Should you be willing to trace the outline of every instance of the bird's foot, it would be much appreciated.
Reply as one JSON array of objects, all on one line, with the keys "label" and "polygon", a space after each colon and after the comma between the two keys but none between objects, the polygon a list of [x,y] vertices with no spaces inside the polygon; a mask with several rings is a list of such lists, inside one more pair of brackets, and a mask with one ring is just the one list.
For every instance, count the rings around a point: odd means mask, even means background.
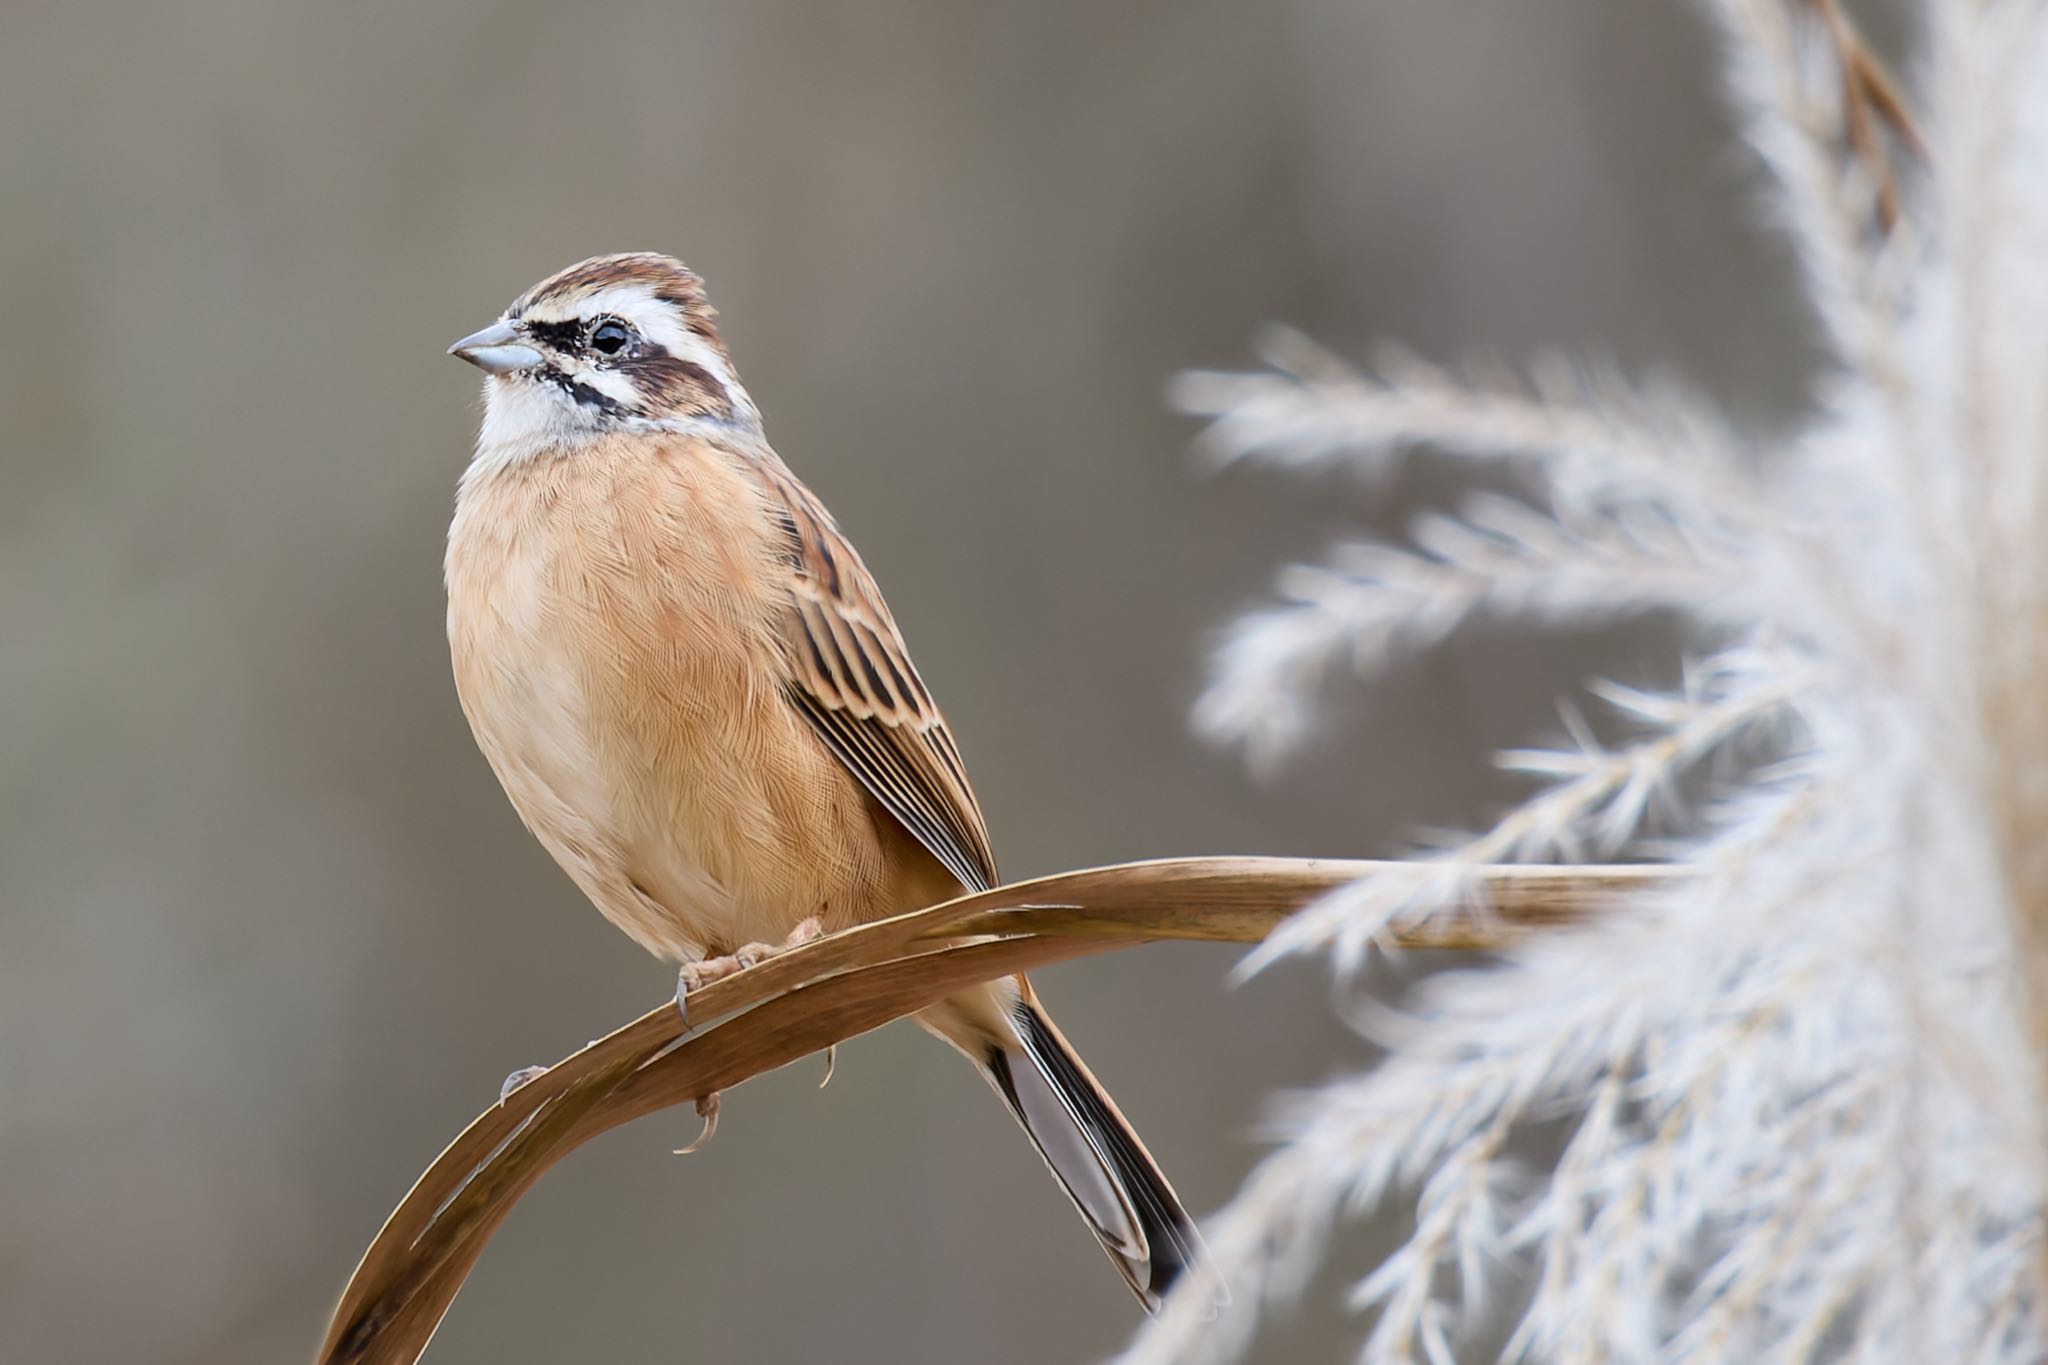
[{"label": "bird's foot", "polygon": [[703,1127],[696,1139],[686,1146],[675,1150],[675,1155],[688,1155],[700,1150],[716,1133],[720,1108],[720,1096],[718,1092],[713,1092],[696,1100],[695,1110],[703,1121]]},{"label": "bird's foot", "polygon": [[680,969],[676,994],[676,1002],[686,1030],[692,1027],[686,997],[691,993],[821,937],[824,932],[820,918],[813,916],[799,923],[781,944],[754,942],[743,945],[730,954],[685,964]]},{"label": "bird's foot", "polygon": [[821,919],[817,916],[812,916],[798,923],[779,945],[757,942],[742,945],[731,957],[743,969],[803,946],[823,936],[824,932]]}]

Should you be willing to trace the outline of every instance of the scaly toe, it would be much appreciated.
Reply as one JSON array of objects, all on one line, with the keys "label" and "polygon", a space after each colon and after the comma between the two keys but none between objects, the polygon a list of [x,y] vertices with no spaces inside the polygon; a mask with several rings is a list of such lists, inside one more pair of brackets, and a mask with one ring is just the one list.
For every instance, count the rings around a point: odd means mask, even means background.
[{"label": "scaly toe", "polygon": [[709,958],[687,964],[681,970],[679,979],[688,991],[694,991],[715,983],[739,971],[742,965],[732,956]]},{"label": "scaly toe", "polygon": [[676,998],[677,1007],[686,1030],[692,1027],[687,1000],[689,994],[737,973],[752,963],[741,961],[737,954],[700,960],[684,964],[679,970]]}]

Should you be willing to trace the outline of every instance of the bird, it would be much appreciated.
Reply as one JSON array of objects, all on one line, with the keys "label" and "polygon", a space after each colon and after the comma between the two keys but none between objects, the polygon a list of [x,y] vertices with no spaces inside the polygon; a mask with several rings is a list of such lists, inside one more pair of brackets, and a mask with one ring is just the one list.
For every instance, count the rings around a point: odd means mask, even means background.
[{"label": "bird", "polygon": [[[492,323],[449,349],[484,372],[484,410],[472,458],[460,478],[444,564],[455,687],[477,743],[525,825],[605,917],[645,949],[678,965],[677,1001],[687,1017],[689,992],[790,944],[998,885],[990,836],[953,735],[921,678],[874,577],[830,513],[766,441],[758,408],[740,381],[700,277],[669,255],[641,252],[590,257],[530,287]],[[953,995],[919,1013],[916,1021],[966,1057],[996,1090],[1148,1313],[1205,1253],[1199,1232],[1158,1164],[1020,974]],[[717,1097],[699,1104],[710,1130]]]}]

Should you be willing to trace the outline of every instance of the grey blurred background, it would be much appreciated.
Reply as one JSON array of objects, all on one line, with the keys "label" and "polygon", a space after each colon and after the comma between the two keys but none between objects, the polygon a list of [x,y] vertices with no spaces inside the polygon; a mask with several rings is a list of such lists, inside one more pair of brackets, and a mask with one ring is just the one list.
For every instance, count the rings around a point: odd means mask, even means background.
[{"label": "grey blurred background", "polygon": [[[477,413],[477,375],[441,352],[539,276],[601,250],[671,250],[705,273],[773,439],[864,547],[963,743],[1011,876],[1173,852],[1390,852],[1415,827],[1474,823],[1499,796],[1486,753],[1549,728],[1554,699],[1595,668],[1655,678],[1669,660],[1642,640],[1463,639],[1342,711],[1318,754],[1266,787],[1189,738],[1184,721],[1215,629],[1264,593],[1273,566],[1449,490],[1421,474],[1381,487],[1192,475],[1161,385],[1180,366],[1246,364],[1257,326],[1281,318],[1350,351],[1391,335],[1440,358],[1567,347],[1679,371],[1744,415],[1782,418],[1800,391],[1802,344],[1690,11],[1623,0],[956,4],[199,2],[121,8],[14,0],[0,14],[0,708],[0,1360],[263,1362],[308,1358],[353,1260],[417,1172],[519,1065],[554,1059],[661,999],[672,978],[604,924],[526,836],[472,746],[446,674],[441,539]],[[1127,1337],[1137,1310],[1005,1115],[964,1066],[905,1024],[845,1047],[828,1091],[812,1062],[734,1092],[717,1142],[686,1160],[687,1113],[641,1123],[578,1154],[520,1208],[453,1309],[430,1360],[1033,1361],[1098,1359]],[[1044,973],[1040,989],[1199,1211],[1220,1205],[1254,1161],[1267,1097],[1368,1061],[1309,969],[1226,990],[1230,950],[1154,949]],[[1268,1359],[1342,1359],[1354,1326],[1313,1312],[1272,1338]]]}]

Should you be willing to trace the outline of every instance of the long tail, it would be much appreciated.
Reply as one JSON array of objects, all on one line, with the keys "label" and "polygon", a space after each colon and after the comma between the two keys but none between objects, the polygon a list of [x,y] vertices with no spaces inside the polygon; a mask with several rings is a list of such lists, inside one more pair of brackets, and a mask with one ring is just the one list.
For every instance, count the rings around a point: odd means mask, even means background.
[{"label": "long tail", "polygon": [[1148,1312],[1156,1312],[1173,1281],[1207,1254],[1199,1233],[1168,1181],[1128,1122],[1037,1002],[1027,982],[1016,995],[1003,991],[1009,1029],[975,1029],[976,1038],[962,1038],[962,1017],[927,1021],[980,1065]]}]

